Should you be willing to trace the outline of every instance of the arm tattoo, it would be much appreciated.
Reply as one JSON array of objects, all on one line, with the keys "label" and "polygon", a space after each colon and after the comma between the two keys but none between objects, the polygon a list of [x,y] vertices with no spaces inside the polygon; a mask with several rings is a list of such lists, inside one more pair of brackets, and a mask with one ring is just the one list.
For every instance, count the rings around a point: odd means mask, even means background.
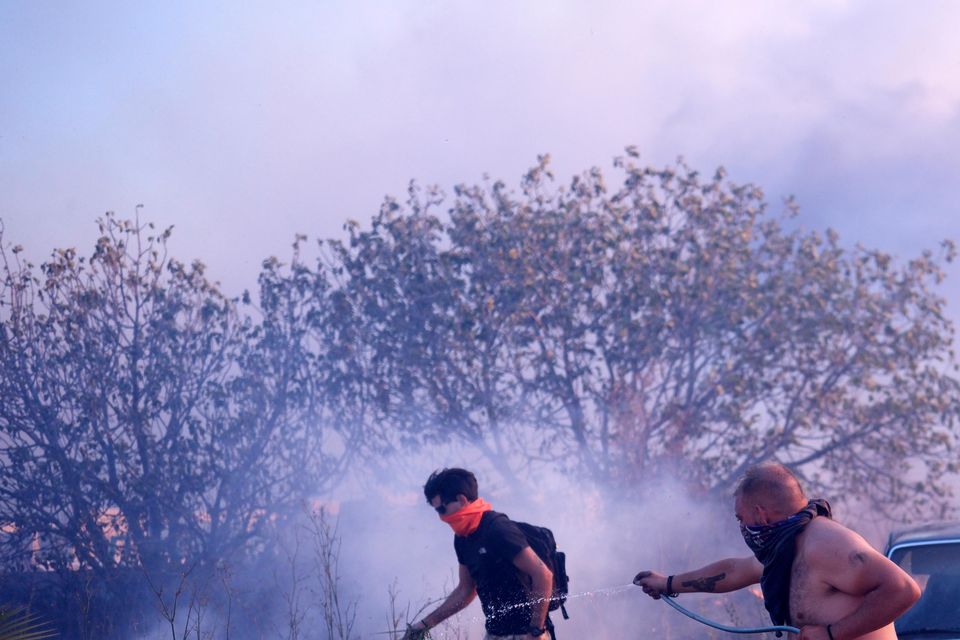
[{"label": "arm tattoo", "polygon": [[716,583],[722,580],[727,576],[724,572],[716,575],[682,582],[682,586],[692,588],[697,591],[704,592],[716,592]]},{"label": "arm tattoo", "polygon": [[850,564],[855,566],[859,564],[861,565],[866,564],[867,557],[865,553],[861,551],[853,551],[849,556],[849,560]]}]

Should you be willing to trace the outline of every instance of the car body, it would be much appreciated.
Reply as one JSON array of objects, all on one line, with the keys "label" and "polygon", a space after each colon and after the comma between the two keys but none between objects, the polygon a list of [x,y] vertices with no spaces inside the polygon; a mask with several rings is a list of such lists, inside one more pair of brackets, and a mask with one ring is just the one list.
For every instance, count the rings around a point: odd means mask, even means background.
[{"label": "car body", "polygon": [[921,599],[895,622],[900,640],[960,640],[960,522],[941,522],[903,529],[890,534],[885,554],[914,578],[922,589]]}]

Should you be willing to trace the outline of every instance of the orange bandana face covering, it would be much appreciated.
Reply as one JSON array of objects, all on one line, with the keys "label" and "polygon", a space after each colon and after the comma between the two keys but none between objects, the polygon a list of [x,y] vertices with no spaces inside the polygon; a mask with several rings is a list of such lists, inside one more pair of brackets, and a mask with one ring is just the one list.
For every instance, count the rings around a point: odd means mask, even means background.
[{"label": "orange bandana face covering", "polygon": [[492,510],[492,506],[483,499],[478,497],[475,501],[469,503],[454,514],[440,516],[440,519],[450,525],[456,535],[464,537],[468,536],[476,531],[479,526],[482,517],[485,512]]}]

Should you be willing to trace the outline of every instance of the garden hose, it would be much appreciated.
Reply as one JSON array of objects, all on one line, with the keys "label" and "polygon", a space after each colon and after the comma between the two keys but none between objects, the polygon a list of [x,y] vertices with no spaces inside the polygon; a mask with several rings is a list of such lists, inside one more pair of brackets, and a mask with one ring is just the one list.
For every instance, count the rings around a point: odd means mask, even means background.
[{"label": "garden hose", "polygon": [[795,634],[799,634],[800,630],[794,626],[781,625],[761,627],[734,627],[721,624],[705,618],[691,611],[674,601],[672,597],[662,593],[659,597],[672,607],[683,614],[703,624],[725,632],[737,634],[749,634],[774,633],[780,638],[784,632]]}]

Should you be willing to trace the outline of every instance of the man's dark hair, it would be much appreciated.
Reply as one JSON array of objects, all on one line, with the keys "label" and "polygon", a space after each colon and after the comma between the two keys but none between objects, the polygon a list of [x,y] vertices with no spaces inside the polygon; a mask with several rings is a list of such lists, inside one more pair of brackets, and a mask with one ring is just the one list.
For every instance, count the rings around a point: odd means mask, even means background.
[{"label": "man's dark hair", "polygon": [[443,503],[455,501],[458,495],[464,495],[470,503],[478,498],[478,486],[476,478],[472,472],[459,468],[446,468],[432,473],[424,486],[424,494],[429,504],[434,497],[439,495]]}]

